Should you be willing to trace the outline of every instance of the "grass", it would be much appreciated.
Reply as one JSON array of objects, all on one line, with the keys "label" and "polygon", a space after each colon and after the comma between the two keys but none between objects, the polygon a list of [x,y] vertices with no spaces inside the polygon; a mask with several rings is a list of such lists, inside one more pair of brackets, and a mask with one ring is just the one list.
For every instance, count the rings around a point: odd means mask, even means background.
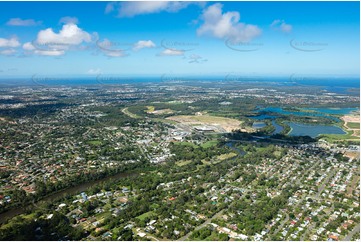
[{"label": "grass", "polygon": [[320,136],[318,136],[322,139],[324,139],[329,142],[338,141],[358,141],[360,140],[359,137],[353,136],[353,131],[351,130],[347,130],[347,134],[324,134]]},{"label": "grass", "polygon": [[197,170],[203,166],[208,165],[214,164],[212,165],[214,165],[219,163],[225,160],[230,159],[237,156],[237,154],[233,152],[229,152],[231,153],[223,154],[218,156],[212,161],[206,161],[204,158],[201,162],[204,164],[198,167],[197,166]]},{"label": "grass", "polygon": [[237,154],[233,152],[225,154],[224,154],[217,156],[217,157],[216,159],[221,161],[229,159],[234,157],[238,155]]},{"label": "grass", "polygon": [[89,144],[94,145],[100,145],[103,143],[101,141],[97,140],[91,140],[93,141],[88,141]]},{"label": "grass", "polygon": [[147,107],[147,111],[145,112],[150,113],[155,111],[155,107],[153,106],[145,106]]},{"label": "grass", "polygon": [[190,164],[192,161],[193,160],[182,160],[177,162],[176,161],[176,165],[180,167]]},{"label": "grass", "polygon": [[143,221],[147,218],[152,216],[156,214],[152,211],[150,211],[145,213],[144,213],[137,217],[139,219]]},{"label": "grass", "polygon": [[208,141],[202,144],[201,147],[204,148],[209,148],[217,145],[218,143],[218,141],[216,140],[210,140],[212,141]]},{"label": "grass", "polygon": [[351,129],[360,129],[360,123],[354,122],[349,122],[348,124],[347,122],[347,127]]},{"label": "grass", "polygon": [[128,109],[129,108],[126,108],[122,109],[122,112],[128,116],[132,118],[137,119],[141,118],[141,117],[135,114],[130,112]]},{"label": "grass", "polygon": [[277,157],[281,158],[281,152],[279,151],[274,151],[274,153],[273,154]]}]

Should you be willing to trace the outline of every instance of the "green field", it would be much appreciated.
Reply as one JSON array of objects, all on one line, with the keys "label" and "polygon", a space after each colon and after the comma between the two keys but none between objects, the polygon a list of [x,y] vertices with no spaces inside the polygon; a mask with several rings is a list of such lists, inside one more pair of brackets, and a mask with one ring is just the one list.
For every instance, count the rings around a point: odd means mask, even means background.
[{"label": "green field", "polygon": [[154,212],[152,211],[148,211],[150,212],[147,212],[143,214],[142,214],[139,216],[137,218],[144,221],[145,219],[154,215]]},{"label": "green field", "polygon": [[147,111],[145,112],[150,113],[155,111],[155,107],[153,106],[146,106],[147,110]]},{"label": "green field", "polygon": [[124,108],[123,110],[122,108],[122,112],[128,116],[132,118],[137,119],[142,118],[140,116],[129,111],[128,108]]},{"label": "green field", "polygon": [[91,140],[93,141],[88,141],[89,144],[93,145],[97,145],[97,146],[102,144],[102,142],[98,140]]},{"label": "green field", "polygon": [[360,123],[353,122],[349,122],[348,124],[347,122],[347,127],[351,129],[360,129]]},{"label": "green field", "polygon": [[191,160],[184,160],[176,162],[176,165],[181,167],[189,164],[193,161]]},{"label": "green field", "polygon": [[216,140],[210,140],[212,141],[208,141],[202,144],[201,147],[204,148],[209,148],[217,145],[218,143],[218,141]]},{"label": "green field", "polygon": [[347,130],[347,134],[324,134],[318,137],[324,139],[329,142],[340,141],[355,141],[359,143],[360,139],[359,137],[352,136],[353,132],[352,130]]}]

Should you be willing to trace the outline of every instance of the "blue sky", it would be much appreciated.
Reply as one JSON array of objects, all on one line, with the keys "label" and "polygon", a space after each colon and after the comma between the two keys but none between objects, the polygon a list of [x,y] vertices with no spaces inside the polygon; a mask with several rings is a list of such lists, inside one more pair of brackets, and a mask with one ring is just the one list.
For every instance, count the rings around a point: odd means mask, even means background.
[{"label": "blue sky", "polygon": [[359,30],[359,2],[172,2],[111,2],[0,2],[0,78],[25,77],[33,75],[56,76],[60,75],[73,76],[116,75],[148,76],[167,75],[181,76],[186,75],[219,76],[235,73],[244,75],[269,76],[288,76],[295,73],[298,75],[359,76],[360,55]]}]

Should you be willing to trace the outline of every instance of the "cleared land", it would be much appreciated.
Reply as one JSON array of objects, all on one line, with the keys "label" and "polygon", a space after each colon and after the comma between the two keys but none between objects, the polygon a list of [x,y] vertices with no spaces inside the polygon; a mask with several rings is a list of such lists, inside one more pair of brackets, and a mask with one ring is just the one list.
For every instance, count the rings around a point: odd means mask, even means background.
[{"label": "cleared land", "polygon": [[145,220],[145,219],[154,215],[154,212],[152,211],[148,211],[150,212],[147,212],[143,214],[141,214],[140,216],[136,217],[141,220]]},{"label": "cleared land", "polygon": [[193,161],[191,160],[184,160],[176,162],[176,165],[181,167],[189,164]]},{"label": "cleared land", "polygon": [[135,119],[141,118],[141,117],[135,114],[130,112],[128,109],[128,107],[123,109],[122,108],[122,112],[128,116]]},{"label": "cleared land", "polygon": [[353,122],[349,122],[348,124],[347,122],[347,127],[351,129],[360,129],[360,123]]},{"label": "cleared land", "polygon": [[347,130],[348,131],[352,131],[352,136],[355,137],[360,137],[360,118],[358,114],[356,115],[346,115],[341,118],[344,122],[344,125]]},{"label": "cleared land", "polygon": [[167,119],[175,121],[179,123],[191,126],[201,125],[212,126],[217,128],[216,132],[217,131],[222,132],[231,132],[232,130],[236,130],[241,128],[242,121],[241,121],[234,119],[222,117],[213,116],[205,115],[198,116],[190,115],[180,115],[178,116],[172,116],[165,119]]}]

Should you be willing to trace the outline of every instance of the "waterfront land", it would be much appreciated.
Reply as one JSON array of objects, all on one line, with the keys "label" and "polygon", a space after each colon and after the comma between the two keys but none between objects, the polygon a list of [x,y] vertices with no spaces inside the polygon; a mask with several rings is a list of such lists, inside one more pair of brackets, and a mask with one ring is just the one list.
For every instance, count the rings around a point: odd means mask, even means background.
[{"label": "waterfront land", "polygon": [[[359,93],[334,93],[315,87],[275,85],[271,83],[194,82],[144,83],[122,85],[46,86],[0,87],[0,240],[243,240],[359,240],[360,208],[359,200],[360,192],[359,140],[360,136]],[[301,124],[303,136],[293,135],[290,125],[294,123]],[[321,129],[316,127],[331,127],[343,133],[332,133],[334,129]]]}]

